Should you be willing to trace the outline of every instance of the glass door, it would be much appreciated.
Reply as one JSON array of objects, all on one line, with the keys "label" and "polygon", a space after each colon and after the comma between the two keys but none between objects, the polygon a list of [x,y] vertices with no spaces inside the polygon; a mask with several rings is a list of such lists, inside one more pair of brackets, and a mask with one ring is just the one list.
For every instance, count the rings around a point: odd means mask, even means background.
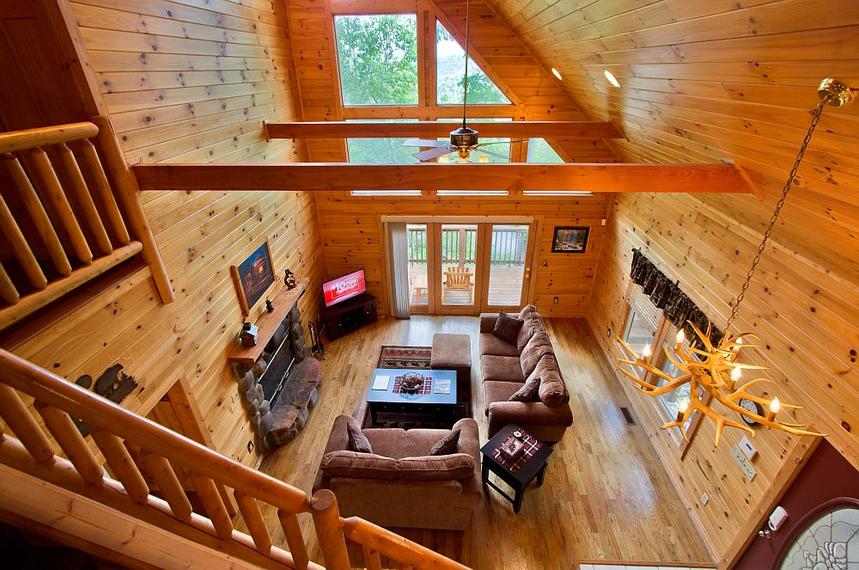
[{"label": "glass door", "polygon": [[438,224],[436,263],[438,274],[436,278],[438,308],[437,312],[467,314],[478,312],[480,306],[480,272],[482,264],[479,259],[481,239],[481,224],[466,224],[444,223]]},{"label": "glass door", "polygon": [[488,263],[484,288],[485,289],[483,311],[496,311],[500,309],[518,310],[521,306],[529,286],[531,273],[530,260],[532,253],[532,234],[530,224],[486,224],[489,235],[486,246],[485,257]]},{"label": "glass door", "polygon": [[407,224],[408,270],[410,305],[411,314],[426,314],[432,312],[432,296],[430,292],[430,281],[429,277],[434,248],[431,236],[432,224]]}]

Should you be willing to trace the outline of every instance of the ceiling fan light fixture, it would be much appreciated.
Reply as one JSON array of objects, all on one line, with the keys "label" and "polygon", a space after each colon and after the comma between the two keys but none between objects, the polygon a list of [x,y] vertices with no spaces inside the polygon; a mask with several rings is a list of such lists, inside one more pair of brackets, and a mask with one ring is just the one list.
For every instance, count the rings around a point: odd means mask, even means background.
[{"label": "ceiling fan light fixture", "polygon": [[622,86],[618,80],[610,71],[606,69],[603,73],[608,82],[615,88],[619,88]]},{"label": "ceiling fan light fixture", "polygon": [[563,81],[563,78],[560,72],[554,67],[551,67],[551,72],[558,80]]},{"label": "ceiling fan light fixture", "polygon": [[461,149],[470,147],[476,145],[478,142],[478,131],[477,131],[466,126],[462,126],[450,132],[450,144]]}]

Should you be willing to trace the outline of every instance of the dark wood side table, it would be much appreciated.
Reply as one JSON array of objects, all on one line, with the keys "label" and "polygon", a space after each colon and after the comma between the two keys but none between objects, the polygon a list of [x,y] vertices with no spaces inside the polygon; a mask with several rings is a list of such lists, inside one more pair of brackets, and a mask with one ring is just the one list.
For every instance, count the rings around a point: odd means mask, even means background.
[{"label": "dark wood side table", "polygon": [[[482,460],[482,482],[484,486],[488,485],[497,491],[513,504],[513,509],[517,514],[520,510],[523,496],[525,490],[536,477],[538,486],[542,485],[547,464],[552,451],[551,447],[541,442],[514,424],[508,424],[497,433],[481,448]],[[516,430],[522,431],[522,440],[529,441],[535,441],[540,445],[533,445],[532,453],[528,456],[513,462],[498,456],[498,448],[506,440],[511,437]],[[510,497],[505,491],[488,478],[491,471],[514,490],[514,496]]]}]

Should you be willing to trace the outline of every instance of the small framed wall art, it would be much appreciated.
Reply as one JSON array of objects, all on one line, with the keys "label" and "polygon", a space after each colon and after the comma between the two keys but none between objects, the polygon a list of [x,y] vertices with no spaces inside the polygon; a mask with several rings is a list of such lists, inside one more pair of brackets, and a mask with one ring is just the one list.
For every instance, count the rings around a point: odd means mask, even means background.
[{"label": "small framed wall art", "polygon": [[589,234],[589,227],[555,226],[552,244],[552,253],[585,253]]},{"label": "small framed wall art", "polygon": [[244,261],[239,265],[230,268],[243,316],[248,317],[251,310],[274,282],[275,278],[268,242],[264,242]]}]

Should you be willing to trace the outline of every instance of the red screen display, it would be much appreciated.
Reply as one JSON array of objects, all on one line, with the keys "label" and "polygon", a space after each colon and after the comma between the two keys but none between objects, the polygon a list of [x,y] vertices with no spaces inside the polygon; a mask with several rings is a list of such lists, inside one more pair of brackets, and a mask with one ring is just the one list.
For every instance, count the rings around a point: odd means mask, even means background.
[{"label": "red screen display", "polygon": [[323,283],[323,289],[325,306],[329,307],[342,301],[356,296],[362,293],[366,292],[366,287],[364,271],[363,269]]}]

